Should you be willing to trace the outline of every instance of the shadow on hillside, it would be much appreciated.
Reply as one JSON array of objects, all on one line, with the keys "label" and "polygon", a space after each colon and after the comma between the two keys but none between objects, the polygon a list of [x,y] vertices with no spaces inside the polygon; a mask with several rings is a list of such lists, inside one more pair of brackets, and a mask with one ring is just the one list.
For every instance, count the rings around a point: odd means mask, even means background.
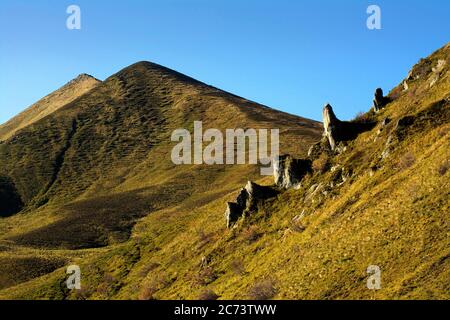
[{"label": "shadow on hillside", "polygon": [[125,241],[129,238],[132,228],[138,219],[152,212],[182,201],[191,195],[186,188],[172,184],[137,190],[73,202],[61,208],[62,212],[60,220],[32,231],[9,239],[20,245],[33,247],[48,248],[80,249],[101,247]]},{"label": "shadow on hillside", "polygon": [[7,217],[12,215],[22,210],[23,206],[23,203],[19,194],[13,182],[10,178],[6,177],[0,176],[0,217]]},{"label": "shadow on hillside", "polygon": [[4,257],[0,258],[0,269],[3,271],[0,274],[0,290],[16,285],[49,273],[65,265],[65,261],[61,259],[44,259],[44,258],[29,256],[31,257]]}]

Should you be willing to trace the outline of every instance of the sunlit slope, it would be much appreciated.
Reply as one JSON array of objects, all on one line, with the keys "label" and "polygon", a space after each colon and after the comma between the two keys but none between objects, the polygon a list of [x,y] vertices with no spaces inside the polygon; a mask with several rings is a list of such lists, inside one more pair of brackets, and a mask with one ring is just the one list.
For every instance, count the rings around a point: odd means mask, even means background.
[{"label": "sunlit slope", "polygon": [[62,87],[43,98],[13,118],[0,126],[0,141],[6,140],[14,135],[19,130],[41,119],[50,114],[84,94],[96,86],[100,81],[86,74],[82,74]]},{"label": "sunlit slope", "polygon": [[[42,250],[44,256],[54,261],[80,265],[82,273],[82,291],[68,291],[64,285],[66,276],[64,266],[44,276],[18,284],[0,291],[1,298],[98,299],[247,299],[408,299],[450,299],[450,223],[449,211],[450,84],[449,71],[450,44],[415,65],[408,77],[388,95],[393,100],[378,113],[369,112],[354,121],[376,121],[375,127],[343,145],[339,152],[324,151],[314,160],[312,173],[305,177],[299,189],[284,192],[260,206],[235,229],[227,231],[223,214],[227,200],[232,202],[247,179],[268,185],[274,183],[270,177],[261,178],[256,170],[243,166],[217,167],[173,167],[162,160],[170,147],[162,144],[155,146],[145,159],[109,189],[101,176],[78,199],[87,199],[97,192],[116,192],[115,197],[136,189],[147,200],[158,182],[160,187],[171,187],[158,194],[167,192],[175,197],[163,198],[164,205],[141,217],[130,231],[130,239],[125,241],[110,241],[108,247],[85,250]],[[27,233],[14,226],[21,222],[28,232],[55,216],[48,207],[22,217],[18,215],[2,220],[1,227],[10,242],[5,242],[3,256],[32,254],[35,249],[19,247]],[[211,123],[240,123],[270,118],[248,113],[240,104],[230,115],[223,104],[217,117],[203,115],[203,119],[214,119]],[[367,267],[377,265],[381,271],[381,290],[367,289]],[[307,143],[301,135],[289,137],[284,150],[298,157],[306,155],[297,148]],[[191,123],[190,113],[200,108],[186,108],[189,104],[175,104],[178,109],[191,112],[177,112],[169,123]],[[37,216],[46,218],[38,222]],[[135,186],[146,186],[141,190]]]},{"label": "sunlit slope", "polygon": [[171,151],[176,142],[171,142],[171,134],[177,127],[192,130],[194,121],[202,121],[204,129],[255,128],[280,129],[281,150],[298,155],[305,155],[310,144],[320,139],[321,129],[318,122],[283,113],[230,94],[158,65],[142,61],[117,73],[74,101],[18,132],[13,138],[0,144],[0,175],[12,182],[23,204],[21,212],[0,220],[1,256],[8,265],[15,259],[43,257],[59,261],[51,267],[59,266],[60,262],[81,255],[77,250],[117,245],[127,240],[135,223],[150,213],[185,206],[192,208],[206,204],[240,187],[246,180],[260,177],[259,167],[247,165],[227,166],[177,166],[171,162]]}]

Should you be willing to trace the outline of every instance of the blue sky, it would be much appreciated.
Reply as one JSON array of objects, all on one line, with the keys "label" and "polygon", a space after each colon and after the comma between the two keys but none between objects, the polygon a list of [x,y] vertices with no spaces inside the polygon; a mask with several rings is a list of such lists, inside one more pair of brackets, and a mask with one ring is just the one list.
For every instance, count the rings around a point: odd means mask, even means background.
[{"label": "blue sky", "polygon": [[[450,0],[423,1],[419,0],[372,1],[350,0],[343,1],[243,0],[155,0],[137,1],[74,0],[70,1],[30,0],[1,0],[0,6],[0,123],[4,122],[31,104],[81,73],[89,73],[102,80],[132,63],[143,60],[159,63],[212,85],[244,97],[287,112],[319,120],[323,104],[330,101],[339,117],[350,120],[357,112],[370,108],[374,89],[379,86],[388,91],[403,79],[413,64],[450,41]],[[381,8],[382,30],[370,30],[366,28],[367,6],[375,4]],[[76,3],[81,9],[81,30],[66,29],[67,7]]]}]

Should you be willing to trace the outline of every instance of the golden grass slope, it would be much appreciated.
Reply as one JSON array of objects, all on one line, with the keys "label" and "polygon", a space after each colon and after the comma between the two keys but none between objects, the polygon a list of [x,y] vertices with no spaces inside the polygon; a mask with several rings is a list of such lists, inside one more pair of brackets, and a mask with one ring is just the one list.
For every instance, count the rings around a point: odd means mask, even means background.
[{"label": "golden grass slope", "polygon": [[6,140],[13,136],[17,131],[43,118],[69,103],[90,90],[100,83],[100,81],[86,74],[82,74],[68,83],[40,100],[16,116],[0,126],[0,141]]},{"label": "golden grass slope", "polygon": [[[133,227],[130,239],[101,248],[70,250],[59,248],[36,249],[4,241],[3,257],[38,254],[49,259],[66,259],[66,264],[79,264],[82,271],[82,291],[68,291],[63,283],[67,276],[63,267],[43,276],[11,286],[0,291],[0,298],[27,299],[190,299],[219,297],[226,299],[450,299],[450,221],[449,217],[450,155],[450,45],[448,44],[414,67],[412,74],[407,80],[408,91],[401,85],[390,92],[391,102],[379,113],[368,112],[362,119],[377,120],[378,126],[346,144],[345,152],[334,154],[323,154],[320,159],[323,164],[305,178],[299,190],[290,190],[267,202],[249,217],[241,221],[235,230],[226,230],[223,214],[226,201],[233,200],[246,179],[258,178],[244,167],[217,168],[214,176],[203,166],[174,168],[170,172],[159,159],[164,158],[164,147],[154,149],[147,160],[124,179],[115,190],[130,190],[155,178],[159,181],[173,181],[195,192],[140,218]],[[42,212],[8,218],[0,223],[0,229],[10,236],[34,228],[38,217],[50,220],[53,214],[44,207]],[[368,265],[378,265],[381,270],[381,290],[369,290],[366,285]],[[260,184],[272,185],[272,178],[257,179]],[[380,125],[385,117],[391,120],[386,126]],[[387,147],[390,154],[386,157],[381,157]],[[147,176],[145,168],[154,168]],[[22,223],[23,229],[13,226]]]},{"label": "golden grass slope", "polygon": [[[246,165],[232,166],[175,166],[171,160],[171,151],[176,142],[169,141],[172,131],[178,128],[192,129],[194,121],[201,120],[205,130],[209,128],[278,128],[281,132],[281,149],[297,155],[305,155],[309,145],[319,139],[321,132],[320,123],[280,112],[214,88],[163,67],[147,62],[140,62],[125,69],[110,77],[87,93],[46,117],[18,132],[12,139],[0,144],[0,175],[12,179],[25,205],[24,210],[17,215],[0,220],[0,243],[2,247],[0,263],[23,265],[23,257],[50,261],[57,255],[58,262],[72,260],[86,250],[98,254],[111,248],[97,249],[107,246],[114,247],[126,242],[132,234],[132,228],[142,217],[163,210],[174,210],[182,206],[192,209],[210,202],[240,187],[248,178],[253,179],[259,177],[259,167]],[[5,274],[5,286],[12,286],[10,275]],[[22,274],[14,285],[30,278],[26,274]]]}]

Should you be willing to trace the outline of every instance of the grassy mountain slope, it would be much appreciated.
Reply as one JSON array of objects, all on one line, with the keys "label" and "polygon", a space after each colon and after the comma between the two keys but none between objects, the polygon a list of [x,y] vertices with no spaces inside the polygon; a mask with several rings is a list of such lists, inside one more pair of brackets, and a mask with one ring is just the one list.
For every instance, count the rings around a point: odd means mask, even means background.
[{"label": "grassy mountain slope", "polygon": [[62,87],[43,98],[4,124],[0,125],[0,141],[4,141],[8,139],[21,129],[43,118],[84,94],[96,86],[100,81],[86,74],[82,74]]},{"label": "grassy mountain slope", "polygon": [[[419,62],[405,81],[390,92],[391,102],[378,113],[368,112],[353,121],[376,121],[377,126],[341,146],[339,153],[325,150],[314,159],[313,172],[305,177],[299,189],[282,192],[277,198],[268,200],[233,230],[226,230],[223,214],[226,202],[235,199],[238,189],[248,180],[257,177],[243,167],[207,168],[202,166],[173,168],[173,176],[160,160],[164,147],[153,149],[143,163],[149,174],[138,165],[115,186],[111,187],[98,176],[98,181],[80,195],[81,200],[105,190],[123,193],[138,185],[150,185],[153,178],[165,183],[173,182],[171,191],[181,201],[158,207],[137,221],[126,241],[109,243],[107,247],[75,250],[48,248],[38,252],[47,259],[56,262],[64,256],[66,263],[80,264],[82,272],[82,291],[68,291],[63,284],[66,278],[64,267],[51,273],[0,291],[0,298],[105,299],[193,299],[197,298],[306,299],[363,299],[450,298],[449,140],[450,132],[450,43],[429,57]],[[38,217],[47,223],[52,217],[45,207],[30,214],[3,219],[0,225],[6,240],[4,252],[5,256],[35,254],[36,250],[21,242],[19,223],[28,231],[40,224]],[[369,290],[366,286],[368,265],[378,265],[381,270],[381,290]],[[299,150],[289,150],[289,144],[302,147],[305,142],[295,141],[294,136],[284,141],[283,151],[298,156],[306,156]],[[227,119],[222,107],[220,117],[212,122],[235,123],[236,114]],[[251,121],[270,118],[244,112],[237,115]],[[175,112],[169,123],[182,123],[179,114],[188,116],[190,112]],[[176,193],[176,186],[195,192],[187,196]],[[269,176],[256,181],[269,186],[273,181]],[[61,198],[67,200],[64,189],[60,189]],[[182,103],[182,110],[190,105]],[[208,170],[217,170],[213,176]],[[149,195],[144,187],[142,194]]]},{"label": "grassy mountain slope", "polygon": [[[140,62],[121,71],[107,79],[85,94],[44,118],[23,129],[12,138],[0,144],[0,176],[11,182],[22,203],[22,211],[0,221],[0,265],[22,263],[23,259],[39,259],[47,266],[50,261],[67,262],[85,254],[94,256],[120,246],[130,237],[133,226],[145,216],[164,210],[175,210],[179,207],[196,208],[235,190],[249,178],[259,177],[259,167],[247,165],[227,166],[175,166],[170,159],[172,147],[177,143],[169,141],[172,131],[178,128],[192,129],[194,120],[202,120],[204,128],[280,128],[281,148],[298,155],[306,154],[308,145],[320,138],[320,123],[279,112],[206,85],[169,69],[147,62]],[[30,277],[17,277],[17,284]],[[8,286],[12,286],[10,277],[6,275]]]}]

